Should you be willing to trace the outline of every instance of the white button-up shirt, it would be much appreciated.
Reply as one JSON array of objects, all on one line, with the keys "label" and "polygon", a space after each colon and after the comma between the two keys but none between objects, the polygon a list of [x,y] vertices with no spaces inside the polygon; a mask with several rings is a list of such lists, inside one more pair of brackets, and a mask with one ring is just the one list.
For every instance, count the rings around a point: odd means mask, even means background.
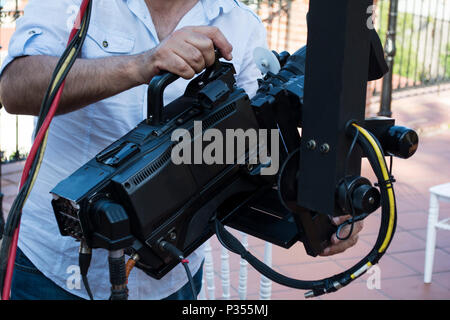
[{"label": "white button-up shirt", "polygon": [[[51,126],[46,151],[37,181],[23,210],[19,239],[19,247],[40,271],[62,288],[80,297],[88,298],[77,273],[78,257],[78,244],[73,238],[61,236],[52,210],[50,190],[107,146],[131,130],[146,117],[147,85],[141,85],[71,113],[55,117]],[[152,19],[144,0],[94,0],[90,27],[82,52],[82,58],[90,59],[121,55],[130,55],[144,52],[158,45],[159,41]],[[237,1],[229,0],[201,0],[183,17],[176,28],[197,25],[211,25],[219,27],[233,47],[233,61],[237,74],[237,84],[251,96],[257,91],[257,80],[261,75],[253,61],[253,49],[258,46],[267,46],[265,29],[260,19],[247,7]],[[62,54],[79,7],[81,0],[30,0],[23,16],[17,22],[17,28],[10,42],[8,55],[2,66],[1,73],[14,58],[29,55],[45,55],[58,56]],[[160,280],[155,280],[136,268],[132,271],[129,280],[130,299],[162,299],[179,290],[188,281],[183,267],[179,265]],[[88,276],[95,299],[107,299],[110,294],[109,276],[106,250],[99,249],[94,251]],[[166,103],[182,95],[188,82],[181,79],[167,88],[165,96]],[[192,273],[198,272],[203,256],[202,247],[194,252],[189,258]]]}]

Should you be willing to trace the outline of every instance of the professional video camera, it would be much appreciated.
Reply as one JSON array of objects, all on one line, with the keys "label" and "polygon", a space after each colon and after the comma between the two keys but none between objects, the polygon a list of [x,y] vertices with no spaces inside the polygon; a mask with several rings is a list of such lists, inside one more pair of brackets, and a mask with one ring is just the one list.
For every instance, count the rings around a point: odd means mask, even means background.
[{"label": "professional video camera", "polygon": [[[392,118],[364,119],[366,81],[380,78],[387,70],[380,41],[375,31],[362,28],[366,11],[365,1],[355,2],[352,10],[334,5],[337,9],[324,14],[317,2],[310,2],[308,45],[291,55],[285,52],[276,55],[281,68],[278,73],[269,72],[260,80],[257,95],[250,100],[245,91],[236,86],[233,65],[219,60],[189,83],[184,95],[167,105],[163,106],[163,94],[166,87],[179,77],[167,72],[151,80],[148,91],[148,117],[127,134],[109,146],[52,190],[54,198],[52,204],[61,234],[81,241],[81,273],[86,276],[91,248],[103,248],[110,251],[110,267],[113,298],[126,298],[126,272],[124,254],[130,255],[132,263],[158,280],[214,234],[227,249],[240,255],[267,277],[289,287],[313,290],[306,295],[313,296],[335,291],[360,276],[384,254],[395,232],[396,210],[392,176],[384,159],[385,154],[406,158],[413,156],[418,144],[417,133],[407,128],[396,126]],[[288,249],[298,241],[302,241],[308,254],[316,257],[329,243],[330,236],[336,231],[340,238],[345,238],[340,232],[343,226],[336,227],[330,222],[333,216],[352,215],[344,226],[365,218],[381,206],[382,214],[380,232],[374,248],[366,257],[345,272],[322,280],[304,281],[289,278],[277,273],[251,255],[223,226],[226,225]],[[221,146],[211,139],[203,139],[206,132],[212,129],[219,136],[228,137],[229,131],[246,133],[240,145],[236,135]],[[374,185],[360,174],[362,156],[368,159],[379,181]],[[227,161],[197,162],[196,157],[206,154],[214,156],[231,154]],[[259,133],[257,141],[252,140],[252,131]],[[174,154],[185,160],[180,162],[174,160]],[[330,19],[327,25],[319,25],[325,19]]]}]

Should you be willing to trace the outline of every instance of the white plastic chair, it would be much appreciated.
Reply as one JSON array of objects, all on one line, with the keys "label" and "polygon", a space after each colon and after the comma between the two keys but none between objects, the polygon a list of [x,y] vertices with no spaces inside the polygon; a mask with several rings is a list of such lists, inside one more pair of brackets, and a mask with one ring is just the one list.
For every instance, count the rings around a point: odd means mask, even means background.
[{"label": "white plastic chair", "polygon": [[431,282],[434,258],[435,247],[436,243],[436,230],[437,228],[446,230],[450,230],[450,218],[439,221],[439,201],[443,201],[450,202],[450,183],[440,185],[430,188],[430,203],[428,219],[427,235],[426,246],[425,259],[424,282],[429,283]]}]

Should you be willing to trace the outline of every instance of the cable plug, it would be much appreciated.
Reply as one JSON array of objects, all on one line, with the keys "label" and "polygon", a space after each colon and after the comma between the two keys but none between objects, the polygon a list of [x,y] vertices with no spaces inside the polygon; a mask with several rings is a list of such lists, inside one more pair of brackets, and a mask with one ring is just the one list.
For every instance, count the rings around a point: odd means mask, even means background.
[{"label": "cable plug", "polygon": [[86,240],[82,239],[80,244],[79,253],[79,259],[80,275],[81,273],[83,283],[88,294],[90,299],[93,300],[93,295],[90,288],[88,281],[87,276],[91,261],[92,255],[92,249],[88,246]]},{"label": "cable plug", "polygon": [[124,250],[111,250],[109,252],[108,261],[110,274],[111,292],[110,300],[127,300],[128,298],[127,278],[126,273],[126,267]]},{"label": "cable plug", "polygon": [[192,276],[192,275],[188,266],[189,261],[184,257],[183,252],[176,247],[176,246],[169,242],[163,240],[159,242],[159,247],[162,251],[166,251],[172,255],[172,256],[180,261],[184,268],[186,272],[191,288],[193,299],[194,300],[198,299],[197,298],[197,294],[194,282]]},{"label": "cable plug", "polygon": [[139,260],[140,258],[138,254],[136,253],[135,253],[131,255],[131,256],[128,260],[126,264],[126,276],[127,282],[132,269],[134,268],[136,264]]},{"label": "cable plug", "polygon": [[170,253],[173,257],[177,259],[181,262],[184,258],[183,252],[176,247],[176,246],[169,242],[163,240],[159,242],[159,247],[162,251],[166,251]]}]

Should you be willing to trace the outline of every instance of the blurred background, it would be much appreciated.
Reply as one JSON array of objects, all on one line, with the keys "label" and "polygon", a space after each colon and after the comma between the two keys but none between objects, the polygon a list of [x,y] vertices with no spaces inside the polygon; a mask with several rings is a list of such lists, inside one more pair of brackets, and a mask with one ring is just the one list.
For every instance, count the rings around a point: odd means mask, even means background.
[{"label": "blurred background", "polygon": [[[420,136],[419,150],[413,158],[407,161],[395,159],[393,174],[397,180],[396,191],[399,215],[397,233],[387,254],[380,263],[355,283],[338,292],[318,299],[450,299],[450,228],[447,220],[450,215],[450,204],[440,200],[450,200],[450,188],[443,185],[450,182],[450,40],[450,0],[375,0],[375,5],[372,9],[374,25],[385,47],[386,58],[392,72],[381,80],[370,83],[367,89],[367,116],[393,116],[398,124],[408,126],[418,131]],[[207,259],[205,266],[204,288],[201,294],[202,299],[303,299],[304,292],[283,287],[268,281],[235,255],[221,248],[216,239],[212,238],[207,245]],[[367,220],[358,244],[343,254],[327,258],[312,258],[306,255],[300,242],[289,250],[282,249],[246,235],[236,233],[249,248],[277,270],[290,276],[305,279],[322,278],[331,274],[340,272],[354,264],[370,250],[376,237],[379,223],[379,213],[374,213]],[[261,17],[267,29],[269,47],[279,52],[285,50],[293,52],[306,44],[307,34],[306,22],[309,0],[249,0],[244,2]],[[0,201],[3,194],[3,211],[6,215],[15,196],[24,160],[31,146],[33,125],[33,117],[11,115],[0,109]],[[15,29],[15,22],[23,13],[27,0],[0,0],[0,63],[7,54],[9,40]],[[435,253],[431,258],[433,277],[431,283],[424,283],[425,258],[427,235],[429,235],[428,254]],[[363,176],[372,176],[366,164],[363,168]],[[436,219],[436,203],[439,204],[439,215]],[[432,186],[441,186],[431,191]]]}]

